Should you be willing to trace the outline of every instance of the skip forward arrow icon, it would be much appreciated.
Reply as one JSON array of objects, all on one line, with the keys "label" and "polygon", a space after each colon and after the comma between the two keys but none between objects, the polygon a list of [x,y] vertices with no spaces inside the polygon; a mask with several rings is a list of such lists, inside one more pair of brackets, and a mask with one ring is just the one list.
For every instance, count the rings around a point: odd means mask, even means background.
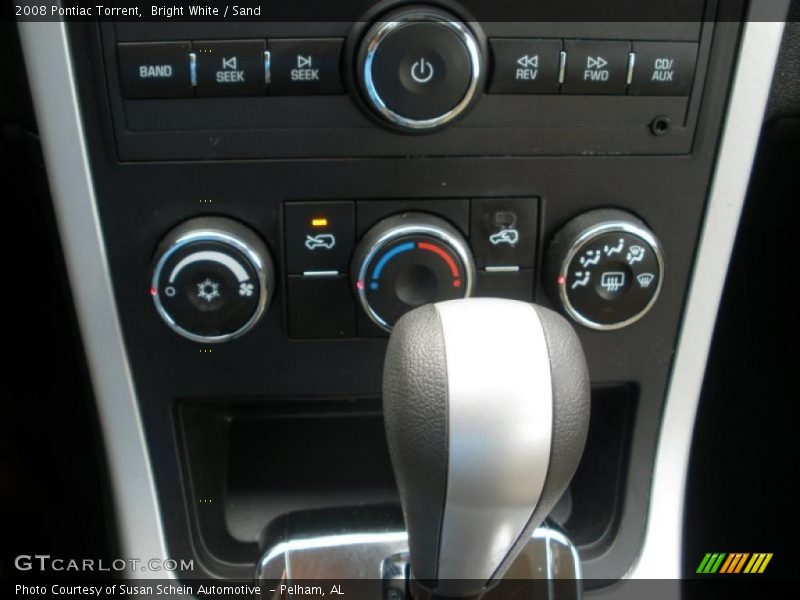
[{"label": "skip forward arrow icon", "polygon": [[607,65],[608,61],[601,57],[594,57],[588,56],[586,66],[589,69],[601,69]]}]

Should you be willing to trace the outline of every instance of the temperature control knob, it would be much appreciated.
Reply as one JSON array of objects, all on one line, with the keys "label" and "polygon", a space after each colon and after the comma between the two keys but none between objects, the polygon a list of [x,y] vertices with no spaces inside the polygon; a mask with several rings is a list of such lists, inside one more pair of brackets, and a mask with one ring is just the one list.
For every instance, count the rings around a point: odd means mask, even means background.
[{"label": "temperature control knob", "polygon": [[600,209],[583,214],[568,222],[555,236],[548,251],[546,278],[552,294],[571,318],[590,329],[609,330],[622,328],[639,320],[652,308],[661,290],[664,273],[664,263],[661,247],[653,232],[639,219],[624,211],[613,209]]},{"label": "temperature control knob", "polygon": [[397,320],[408,311],[420,305],[446,300],[468,297],[472,294],[475,275],[474,262],[466,240],[456,228],[443,219],[423,213],[407,213],[386,218],[367,232],[354,253],[352,276],[360,304],[371,320],[382,329],[390,331]]},{"label": "temperature control knob", "polygon": [[273,266],[267,247],[255,232],[235,221],[220,217],[202,217],[187,221],[169,232],[158,247],[150,290],[158,313],[168,326],[184,337],[196,342],[209,343],[223,342],[243,335],[256,324],[268,306],[273,290]]}]

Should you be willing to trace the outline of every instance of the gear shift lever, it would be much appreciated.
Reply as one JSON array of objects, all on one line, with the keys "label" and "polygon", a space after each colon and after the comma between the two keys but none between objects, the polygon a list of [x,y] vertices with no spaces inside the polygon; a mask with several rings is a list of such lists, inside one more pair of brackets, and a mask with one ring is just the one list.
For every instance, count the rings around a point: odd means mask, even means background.
[{"label": "gear shift lever", "polygon": [[565,318],[542,307],[515,301],[492,299],[464,299],[423,306],[400,318],[390,337],[384,370],[383,399],[386,432],[409,537],[412,594],[417,598],[478,598],[499,579],[564,492],[583,452],[589,417],[589,383],[585,360],[578,338]]}]

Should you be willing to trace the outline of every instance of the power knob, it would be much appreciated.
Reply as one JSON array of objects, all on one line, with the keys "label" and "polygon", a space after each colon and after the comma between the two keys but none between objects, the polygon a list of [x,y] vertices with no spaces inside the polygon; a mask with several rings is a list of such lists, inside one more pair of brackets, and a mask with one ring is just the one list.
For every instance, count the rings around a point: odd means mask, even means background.
[{"label": "power knob", "polygon": [[548,251],[546,266],[546,281],[552,297],[573,320],[586,327],[597,330],[615,330],[633,324],[649,312],[658,298],[664,278],[664,261],[662,249],[655,235],[640,219],[629,213],[615,209],[599,209],[581,215],[571,220],[555,235]]},{"label": "power knob", "polygon": [[361,42],[357,58],[358,81],[365,103],[383,123],[398,129],[410,132],[430,131],[442,127],[462,115],[476,101],[485,77],[485,39],[474,22],[470,26],[449,12],[430,6],[413,6],[399,9],[384,16],[367,31]]},{"label": "power knob", "polygon": [[383,330],[390,331],[398,319],[408,311],[421,305],[446,300],[468,297],[472,294],[475,276],[474,261],[467,242],[459,231],[444,219],[424,213],[406,213],[385,218],[367,232],[355,250],[352,266],[352,279],[355,283],[355,292],[361,306],[370,319]]},{"label": "power knob", "polygon": [[190,340],[203,343],[219,343],[239,337],[253,328],[268,307],[273,291],[274,273],[272,261],[266,245],[254,231],[231,219],[220,217],[202,217],[187,221],[176,227],[165,236],[157,249],[150,291],[158,314],[173,331]]}]

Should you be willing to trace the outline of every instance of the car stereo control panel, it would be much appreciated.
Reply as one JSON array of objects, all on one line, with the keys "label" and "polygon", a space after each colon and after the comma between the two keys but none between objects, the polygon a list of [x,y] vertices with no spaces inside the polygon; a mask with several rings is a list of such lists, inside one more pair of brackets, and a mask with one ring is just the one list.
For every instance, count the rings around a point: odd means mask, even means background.
[{"label": "car stereo control panel", "polygon": [[689,153],[708,69],[714,30],[714,4],[697,0],[684,7],[694,16],[673,22],[630,22],[611,24],[558,21],[549,24],[475,19],[472,11],[482,4],[381,2],[353,22],[210,24],[198,23],[102,23],[102,50],[119,155],[122,160],[240,158],[585,154],[682,154]]},{"label": "car stereo control panel", "polygon": [[[118,43],[117,47],[122,94],[128,99],[279,95],[345,94],[340,67],[344,38],[304,38],[299,39],[184,41]],[[698,43],[674,42],[494,38],[488,40],[492,60],[487,93],[510,94],[621,94],[663,96],[688,96],[692,87]],[[469,83],[471,56],[465,55],[447,65],[439,55],[446,55],[447,48],[415,58],[411,43],[395,51],[398,55],[384,58],[377,54],[369,68],[378,69],[383,61],[394,61],[395,80],[385,85],[409,87],[409,92],[437,95],[447,111],[446,93],[435,89],[450,88],[457,100],[462,99],[465,85]],[[454,37],[450,54],[457,54],[460,41]]]}]

